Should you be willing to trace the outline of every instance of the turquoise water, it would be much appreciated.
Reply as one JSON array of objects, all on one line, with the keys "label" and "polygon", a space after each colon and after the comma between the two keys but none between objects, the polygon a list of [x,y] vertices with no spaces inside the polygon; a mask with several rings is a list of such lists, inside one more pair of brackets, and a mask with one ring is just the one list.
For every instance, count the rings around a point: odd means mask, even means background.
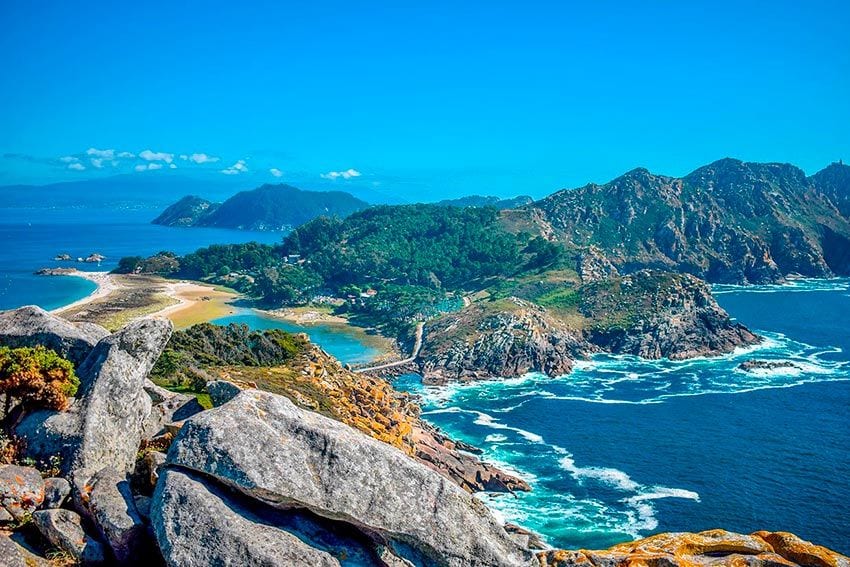
[{"label": "turquoise water", "polygon": [[280,329],[290,332],[302,332],[307,334],[313,342],[321,346],[324,350],[344,363],[355,364],[368,362],[380,353],[373,348],[367,346],[352,333],[347,333],[338,326],[332,326],[323,324],[297,325],[284,321],[263,316],[257,312],[245,309],[231,315],[213,321],[213,323],[224,325],[232,323],[247,324],[250,328],[258,330],[271,329]]},{"label": "turquoise water", "polygon": [[[254,240],[267,243],[278,242],[281,234],[202,228],[180,228],[151,225],[149,221],[159,213],[154,209],[93,209],[89,208],[23,209],[0,208],[0,309],[7,309],[33,303],[47,309],[52,309],[85,297],[95,289],[94,283],[79,278],[34,276],[32,272],[45,267],[73,267],[89,271],[112,270],[123,255],[150,255],[162,250],[169,250],[182,254],[213,243],[234,243]],[[102,265],[55,262],[52,257],[66,252],[73,257],[85,257],[94,252],[107,256]]]}]

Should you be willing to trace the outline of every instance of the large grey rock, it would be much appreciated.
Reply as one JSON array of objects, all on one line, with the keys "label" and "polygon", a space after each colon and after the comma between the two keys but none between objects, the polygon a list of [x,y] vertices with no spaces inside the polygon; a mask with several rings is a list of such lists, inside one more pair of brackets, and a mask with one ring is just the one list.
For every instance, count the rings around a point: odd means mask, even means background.
[{"label": "large grey rock", "polygon": [[144,391],[150,396],[153,405],[155,405],[182,394],[170,391],[153,383],[150,379],[146,379],[143,384]]},{"label": "large grey rock", "polygon": [[[298,513],[274,510],[233,493],[210,479],[175,469],[165,470],[153,496],[152,523],[161,552],[167,564],[176,567],[199,567],[211,565],[256,566],[338,566],[340,562],[310,535],[316,536],[316,530],[305,517],[299,522]],[[341,534],[332,548],[345,549],[345,556],[354,564],[367,566],[377,564],[374,560],[370,561],[368,549],[356,543],[343,547]]]},{"label": "large grey rock", "polygon": [[21,547],[4,534],[0,534],[0,557],[3,561],[2,565],[5,567],[27,567],[27,563],[26,558]]},{"label": "large grey rock", "polygon": [[70,494],[71,490],[70,483],[63,478],[58,477],[46,478],[44,484],[44,499],[41,506],[44,509],[49,509],[60,508]]},{"label": "large grey rock", "polygon": [[96,565],[104,563],[106,559],[105,549],[101,543],[87,534],[82,525],[82,518],[73,511],[65,509],[52,509],[35,512],[32,517],[34,523],[44,538],[52,545],[70,554],[76,562],[86,565]]},{"label": "large grey rock", "polygon": [[76,325],[60,317],[51,314],[39,307],[30,305],[9,311],[0,312],[0,345],[12,347],[27,347],[42,345],[55,351],[78,365],[85,359],[97,343],[109,334],[105,329],[94,324]]},{"label": "large grey rock", "polygon": [[206,388],[211,400],[213,406],[217,407],[226,403],[238,395],[242,391],[240,387],[230,382],[222,380],[216,380],[207,383]]},{"label": "large grey rock", "polygon": [[77,404],[73,404],[68,411],[62,412],[47,410],[39,410],[26,415],[15,428],[15,435],[24,441],[24,455],[40,462],[47,462],[54,457],[59,457],[61,474],[68,474],[79,444],[79,431],[80,425]]},{"label": "large grey rock", "polygon": [[204,410],[195,397],[183,394],[174,393],[171,397],[153,405],[150,412],[144,421],[142,432],[142,438],[151,439],[166,432],[166,424],[182,421]]},{"label": "large grey rock", "polygon": [[125,474],[112,468],[104,468],[93,476],[85,485],[79,487],[75,495],[75,503],[93,522],[119,562],[137,561],[141,558],[146,545],[146,531],[143,520],[137,511],[134,498]]},{"label": "large grey rock", "polygon": [[75,455],[72,470],[75,481],[85,482],[89,476],[106,467],[125,473],[132,471],[142,434],[143,423],[151,409],[151,399],[143,388],[148,374],[164,348],[172,332],[171,322],[162,320],[142,320],[130,324],[121,331],[100,341],[78,371],[84,385],[79,406],[80,424],[80,442]]},{"label": "large grey rock", "polygon": [[491,515],[484,504],[470,496],[446,478],[411,459],[397,449],[373,439],[341,423],[297,407],[285,397],[255,390],[245,390],[225,405],[195,416],[184,425],[169,452],[167,463],[209,475],[245,494],[274,506],[305,508],[322,517],[348,523],[383,541],[398,555],[419,563],[455,566],[506,566],[531,564],[532,556],[513,541]]},{"label": "large grey rock", "polygon": [[7,521],[22,521],[42,504],[44,497],[44,481],[38,471],[33,468],[14,465],[0,465],[0,510],[6,513],[1,516]]}]

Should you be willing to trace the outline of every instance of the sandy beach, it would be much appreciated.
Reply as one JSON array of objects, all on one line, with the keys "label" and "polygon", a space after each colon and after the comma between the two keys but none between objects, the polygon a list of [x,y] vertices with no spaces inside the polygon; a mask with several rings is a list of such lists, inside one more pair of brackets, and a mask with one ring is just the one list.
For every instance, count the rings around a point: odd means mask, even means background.
[{"label": "sandy beach", "polygon": [[61,275],[85,278],[98,284],[96,290],[86,297],[52,311],[72,321],[86,321],[98,323],[112,330],[122,327],[131,321],[143,318],[166,318],[172,320],[177,328],[184,328],[200,322],[208,321],[234,313],[235,309],[230,303],[239,298],[239,294],[209,285],[188,281],[174,281],[155,276],[114,274],[106,272],[87,272],[76,270],[69,270]]},{"label": "sandy beach", "polygon": [[61,275],[64,275],[86,279],[95,283],[97,287],[91,294],[79,300],[53,310],[53,313],[59,314],[87,304],[107,296],[115,290],[116,286],[112,276],[107,272],[90,272],[78,270],[72,270]]}]

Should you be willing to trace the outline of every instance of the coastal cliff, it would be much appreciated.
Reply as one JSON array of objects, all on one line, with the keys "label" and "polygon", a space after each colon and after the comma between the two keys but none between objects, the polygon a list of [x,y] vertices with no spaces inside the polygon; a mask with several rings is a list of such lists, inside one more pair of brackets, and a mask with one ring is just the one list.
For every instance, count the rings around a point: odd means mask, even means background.
[{"label": "coastal cliff", "polygon": [[424,343],[416,363],[426,382],[435,383],[486,378],[520,376],[529,372],[540,372],[553,377],[570,373],[575,361],[597,352],[634,355],[652,359],[663,358],[678,359],[724,354],[742,346],[757,344],[760,338],[740,324],[733,322],[712,296],[708,284],[692,276],[650,270],[622,276],[600,264],[596,270],[586,269],[588,282],[573,289],[566,287],[542,297],[559,297],[558,307],[546,308],[529,300],[512,297],[502,300],[477,302],[457,312],[444,315],[427,324]]}]

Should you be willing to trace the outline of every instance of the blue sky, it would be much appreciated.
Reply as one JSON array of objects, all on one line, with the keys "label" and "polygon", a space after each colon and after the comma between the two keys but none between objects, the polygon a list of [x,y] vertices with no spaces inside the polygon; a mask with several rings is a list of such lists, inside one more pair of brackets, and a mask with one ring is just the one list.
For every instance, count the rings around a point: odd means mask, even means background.
[{"label": "blue sky", "polygon": [[0,87],[0,184],[65,180],[124,173],[146,175],[173,173],[236,179],[246,186],[279,179],[310,189],[357,184],[416,200],[471,193],[542,196],[559,188],[606,181],[638,165],[677,176],[721,157],[796,163],[810,174],[838,158],[850,159],[850,2],[581,2],[316,2],[142,3],[0,2],[0,50],[4,61]]}]

